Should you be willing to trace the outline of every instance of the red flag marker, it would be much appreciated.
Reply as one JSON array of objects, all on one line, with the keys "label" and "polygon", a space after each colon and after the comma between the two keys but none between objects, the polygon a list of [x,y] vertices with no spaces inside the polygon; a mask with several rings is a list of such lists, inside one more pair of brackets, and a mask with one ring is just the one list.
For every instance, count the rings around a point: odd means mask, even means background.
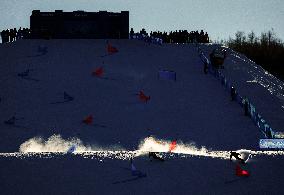
[{"label": "red flag marker", "polygon": [[177,144],[176,140],[173,140],[170,145],[169,150],[171,152],[173,152],[171,151],[175,149]]},{"label": "red flag marker", "polygon": [[115,47],[114,47],[110,44],[107,45],[107,50],[109,54],[117,53],[118,51],[119,50]]},{"label": "red flag marker", "polygon": [[99,77],[103,77],[102,76],[104,72],[103,67],[100,67],[96,69],[96,70],[92,72],[92,75]]},{"label": "red flag marker", "polygon": [[90,115],[86,117],[82,122],[88,125],[92,124],[93,120],[93,117],[94,116]]},{"label": "red flag marker", "polygon": [[239,164],[237,164],[236,169],[236,176],[244,177],[242,176],[247,177],[250,175],[248,171],[242,169]]},{"label": "red flag marker", "polygon": [[150,100],[150,96],[146,96],[142,90],[139,92],[139,98],[142,102],[146,102],[146,103]]}]

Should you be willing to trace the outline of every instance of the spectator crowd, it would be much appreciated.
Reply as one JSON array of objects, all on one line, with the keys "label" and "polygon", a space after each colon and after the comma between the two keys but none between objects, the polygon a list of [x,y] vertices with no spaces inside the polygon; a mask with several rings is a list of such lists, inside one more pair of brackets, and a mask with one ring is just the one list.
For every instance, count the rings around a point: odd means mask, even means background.
[{"label": "spectator crowd", "polygon": [[152,31],[148,34],[144,28],[138,33],[134,33],[133,28],[131,28],[130,35],[131,40],[134,36],[141,36],[141,35],[145,37],[153,37],[161,39],[165,43],[209,43],[209,36],[207,32],[203,33],[205,32],[203,30],[199,31],[201,32],[195,31],[188,32],[187,30],[183,30],[166,32],[154,31],[153,33]]},{"label": "spectator crowd", "polygon": [[146,33],[145,29],[141,29],[143,30],[139,32],[141,33],[134,33],[133,29],[131,27],[130,35],[130,39],[134,39],[143,40],[148,43],[159,44],[160,46],[163,42],[164,41],[160,38],[152,36],[149,36],[148,33]]},{"label": "spectator crowd", "polygon": [[[183,30],[166,32],[154,31],[149,33],[148,34],[144,28],[138,33],[134,33],[133,28],[131,28],[130,35],[130,39],[136,38],[140,38],[145,40],[146,41],[152,42],[154,41],[160,43],[158,44],[165,43],[209,43],[209,38],[208,33],[201,30],[200,32],[196,31],[194,31],[188,32],[187,30]],[[24,28],[22,29],[21,27],[17,30],[16,28],[12,29],[3,30],[1,33],[2,43],[12,42],[21,39],[25,39],[29,38],[31,33],[29,28]]]},{"label": "spectator crowd", "polygon": [[12,42],[20,39],[25,39],[29,38],[30,34],[30,29],[26,28],[23,28],[22,30],[21,26],[18,30],[16,28],[12,29],[3,30],[1,33],[2,43]]}]

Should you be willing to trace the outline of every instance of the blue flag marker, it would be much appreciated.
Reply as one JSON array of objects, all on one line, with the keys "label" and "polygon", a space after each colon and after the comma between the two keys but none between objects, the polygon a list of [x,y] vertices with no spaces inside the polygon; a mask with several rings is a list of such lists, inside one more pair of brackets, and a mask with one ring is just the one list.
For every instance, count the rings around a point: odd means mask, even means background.
[{"label": "blue flag marker", "polygon": [[72,153],[76,150],[76,146],[74,145],[73,145],[68,149],[67,153]]},{"label": "blue flag marker", "polygon": [[131,170],[132,176],[142,177],[146,177],[147,175],[146,174],[141,172],[142,171],[137,170],[132,161],[131,163]]}]

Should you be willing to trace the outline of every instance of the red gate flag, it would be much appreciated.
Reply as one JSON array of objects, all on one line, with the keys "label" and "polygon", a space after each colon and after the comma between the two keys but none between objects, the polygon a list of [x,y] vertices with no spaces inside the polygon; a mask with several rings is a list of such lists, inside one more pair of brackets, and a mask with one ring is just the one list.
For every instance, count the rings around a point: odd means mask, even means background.
[{"label": "red gate flag", "polygon": [[146,102],[150,100],[150,96],[146,96],[142,90],[139,92],[139,99],[143,102],[145,102],[148,103]]},{"label": "red gate flag", "polygon": [[107,50],[109,54],[112,54],[118,52],[118,49],[115,47],[114,47],[110,44],[107,45]]},{"label": "red gate flag", "polygon": [[173,152],[171,151],[175,149],[177,144],[176,140],[173,140],[170,145],[169,150],[171,152]]},{"label": "red gate flag", "polygon": [[248,177],[249,176],[249,172],[245,170],[242,169],[239,164],[237,164],[236,169],[236,176],[238,176],[242,177],[243,176]]},{"label": "red gate flag", "polygon": [[93,70],[92,75],[99,77],[101,77],[102,76],[104,72],[103,67],[101,67],[97,68],[94,72]]},{"label": "red gate flag", "polygon": [[86,125],[92,124],[93,120],[93,116],[91,115],[87,116],[83,121],[83,123],[88,124]]}]

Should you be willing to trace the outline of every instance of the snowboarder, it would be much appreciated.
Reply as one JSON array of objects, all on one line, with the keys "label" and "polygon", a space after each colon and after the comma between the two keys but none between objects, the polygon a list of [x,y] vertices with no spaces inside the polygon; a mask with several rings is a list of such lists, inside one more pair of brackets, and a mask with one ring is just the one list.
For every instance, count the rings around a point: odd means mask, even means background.
[{"label": "snowboarder", "polygon": [[233,151],[231,151],[230,154],[230,161],[232,161],[232,157],[233,157],[237,160],[238,160],[244,164],[245,164],[245,160],[239,157],[241,154]]},{"label": "snowboarder", "polygon": [[149,158],[151,158],[152,156],[152,158],[160,161],[164,161],[164,159],[159,156],[154,152],[149,152]]}]

